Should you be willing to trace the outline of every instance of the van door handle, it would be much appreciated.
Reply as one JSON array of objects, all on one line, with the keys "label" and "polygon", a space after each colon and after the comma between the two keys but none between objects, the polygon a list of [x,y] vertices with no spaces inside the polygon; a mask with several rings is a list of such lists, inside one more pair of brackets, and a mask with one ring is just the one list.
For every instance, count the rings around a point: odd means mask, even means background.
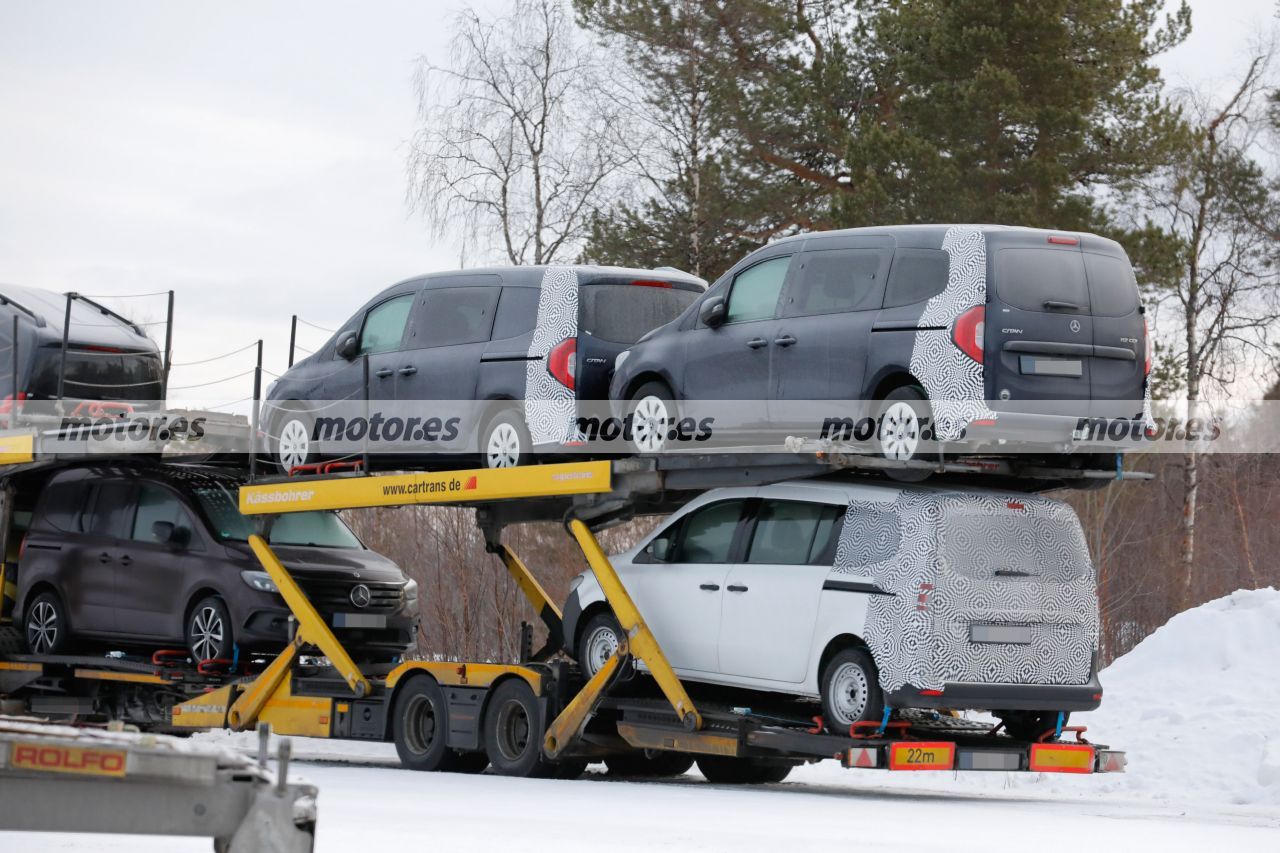
[{"label": "van door handle", "polygon": [[413,366],[407,366],[402,368],[398,371],[401,376],[410,376],[416,374],[417,368]]},{"label": "van door handle", "polygon": [[733,592],[744,592],[748,591],[748,587],[741,585],[729,585],[727,588],[728,591]]},{"label": "van door handle", "polygon": [[395,372],[389,368],[383,368],[375,371],[375,376],[382,378],[386,378],[391,376]]},{"label": "van door handle", "polygon": [[1044,302],[1044,308],[1051,310],[1068,310],[1077,311],[1082,309],[1082,306],[1070,302],[1051,300]]},{"label": "van door handle", "polygon": [[705,583],[700,585],[700,590],[713,591],[718,591],[721,587],[717,584]]},{"label": "van door handle", "polygon": [[103,552],[98,555],[99,563],[107,563],[112,561],[111,555],[107,552]]},{"label": "van door handle", "polygon": [[794,336],[787,334],[774,339],[774,344],[781,347],[788,347],[797,343],[797,339]]},{"label": "van door handle", "polygon": [[746,341],[746,345],[753,349],[758,349],[766,346],[768,342],[765,339],[757,337],[758,338],[753,338]]},{"label": "van door handle", "polygon": [[119,561],[121,565],[130,565],[132,562],[132,558],[126,554],[121,557]]}]

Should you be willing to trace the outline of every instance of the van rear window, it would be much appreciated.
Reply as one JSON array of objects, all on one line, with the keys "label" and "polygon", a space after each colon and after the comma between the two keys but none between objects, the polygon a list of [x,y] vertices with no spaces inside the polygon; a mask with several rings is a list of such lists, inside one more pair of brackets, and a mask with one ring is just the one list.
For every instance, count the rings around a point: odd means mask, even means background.
[{"label": "van rear window", "polygon": [[996,295],[1006,304],[1024,310],[1042,312],[1050,310],[1045,303],[1053,302],[1066,304],[1052,309],[1058,311],[1071,311],[1066,305],[1076,306],[1081,314],[1089,311],[1089,298],[1082,255],[1078,251],[1044,248],[1011,248],[1000,250],[997,255],[993,282]]},{"label": "van rear window", "polygon": [[[159,355],[150,353],[117,353],[93,350],[69,349],[67,353],[64,396],[74,399],[141,401],[159,400],[161,395],[162,367]],[[58,377],[62,366],[61,346],[39,347],[26,392],[36,398],[56,398],[58,390]]]},{"label": "van rear window", "polygon": [[1135,274],[1129,263],[1118,257],[1086,253],[1084,259],[1088,280],[1092,312],[1094,316],[1122,317],[1133,313],[1139,308],[1139,297]]},{"label": "van rear window", "polygon": [[997,581],[1006,578],[1017,581],[1048,583],[1067,583],[1092,573],[1092,568],[1081,528],[1074,514],[1067,510],[1036,517],[1016,512],[993,514],[984,508],[944,506],[940,527],[940,553],[944,565],[952,571],[978,581]]},{"label": "van rear window", "polygon": [[623,344],[633,344],[650,331],[675,319],[700,295],[699,291],[630,284],[587,284],[580,289],[580,329],[602,340]]}]

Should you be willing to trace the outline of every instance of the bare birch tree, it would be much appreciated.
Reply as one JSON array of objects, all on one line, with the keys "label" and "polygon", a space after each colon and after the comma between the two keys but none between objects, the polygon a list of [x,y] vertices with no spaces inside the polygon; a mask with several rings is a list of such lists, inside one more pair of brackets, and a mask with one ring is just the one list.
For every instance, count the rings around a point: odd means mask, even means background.
[{"label": "bare birch tree", "polygon": [[[1276,185],[1256,159],[1260,136],[1267,128],[1268,71],[1274,50],[1269,47],[1256,51],[1229,97],[1221,104],[1202,97],[1186,99],[1191,135],[1183,150],[1142,189],[1151,225],[1175,246],[1176,273],[1156,290],[1158,324],[1166,327],[1170,365],[1188,400],[1188,417],[1201,417],[1211,393],[1229,388],[1251,365],[1276,356],[1271,344],[1280,316],[1280,243],[1280,208]],[[1186,453],[1182,471],[1181,568],[1177,582],[1182,607],[1190,606],[1195,562],[1197,507],[1200,484],[1200,453]]]},{"label": "bare birch tree", "polygon": [[514,0],[508,15],[483,18],[469,10],[457,15],[449,63],[442,66],[420,57],[415,75],[419,119],[408,159],[409,203],[422,212],[435,235],[461,230],[464,239],[479,244],[480,254],[499,255],[512,264],[546,264],[567,259],[577,251],[591,213],[603,205],[626,152],[618,143],[616,106],[608,98],[602,58],[577,34],[571,14],[561,0]]}]

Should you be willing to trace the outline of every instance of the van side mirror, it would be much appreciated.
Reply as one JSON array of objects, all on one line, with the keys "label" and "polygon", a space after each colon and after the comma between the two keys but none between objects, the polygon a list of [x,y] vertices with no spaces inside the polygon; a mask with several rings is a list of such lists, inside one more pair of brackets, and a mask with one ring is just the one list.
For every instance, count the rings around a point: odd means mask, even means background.
[{"label": "van side mirror", "polygon": [[337,354],[341,357],[349,361],[353,359],[358,353],[358,333],[355,331],[348,331],[341,336],[338,341],[335,349]]},{"label": "van side mirror", "polygon": [[717,328],[724,323],[727,315],[726,302],[724,296],[715,296],[704,301],[699,311],[699,319],[706,326],[710,328]]},{"label": "van side mirror", "polygon": [[672,547],[671,539],[665,537],[661,537],[656,539],[648,545],[646,549],[653,560],[660,562],[666,562],[670,558]]}]

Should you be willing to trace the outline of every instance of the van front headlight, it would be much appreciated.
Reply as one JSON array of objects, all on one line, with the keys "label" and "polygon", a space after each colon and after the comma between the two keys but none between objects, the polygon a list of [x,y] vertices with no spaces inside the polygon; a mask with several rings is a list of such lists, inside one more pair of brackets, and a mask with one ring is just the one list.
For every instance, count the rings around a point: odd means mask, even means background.
[{"label": "van front headlight", "polygon": [[278,589],[275,583],[267,572],[263,571],[247,570],[241,572],[241,578],[247,585],[256,590],[271,593],[277,593]]}]

